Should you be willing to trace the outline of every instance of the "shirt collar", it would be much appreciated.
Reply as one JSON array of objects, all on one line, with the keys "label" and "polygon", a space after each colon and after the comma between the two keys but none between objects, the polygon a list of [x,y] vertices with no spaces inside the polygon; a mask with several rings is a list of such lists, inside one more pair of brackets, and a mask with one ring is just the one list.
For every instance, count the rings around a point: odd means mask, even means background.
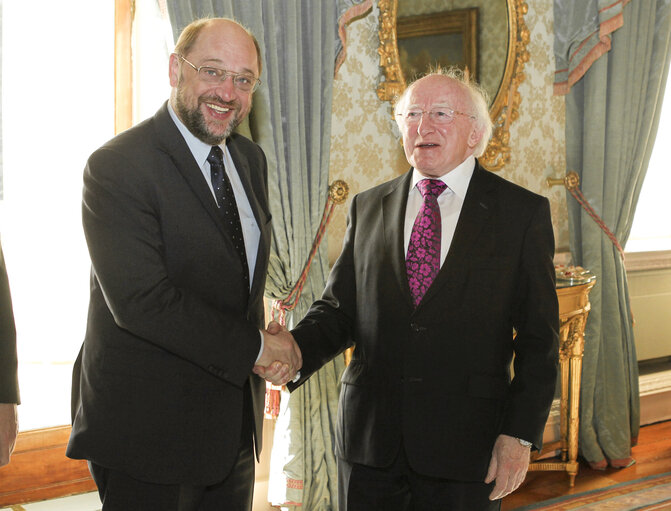
[{"label": "shirt collar", "polygon": [[[211,150],[211,146],[205,143],[192,134],[178,116],[169,102],[168,103],[168,110],[170,115],[186,142],[199,167],[203,167]],[[225,154],[227,150],[225,142],[220,146]]]},{"label": "shirt collar", "polygon": [[[454,194],[463,200],[465,198],[468,187],[475,168],[475,157],[472,155],[466,158],[462,163],[455,168],[438,179],[442,180]],[[416,183],[425,178],[417,170],[413,168],[413,174],[411,184],[411,190],[415,189]]]}]

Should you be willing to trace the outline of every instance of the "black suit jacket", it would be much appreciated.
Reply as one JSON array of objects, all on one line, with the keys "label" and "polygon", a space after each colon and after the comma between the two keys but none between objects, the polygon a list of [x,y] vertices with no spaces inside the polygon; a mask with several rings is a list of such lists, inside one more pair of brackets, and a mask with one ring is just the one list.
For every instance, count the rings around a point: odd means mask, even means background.
[{"label": "black suit jacket", "polygon": [[[548,200],[499,177],[476,164],[450,249],[440,272],[417,309],[413,309],[405,268],[404,218],[412,172],[356,196],[352,203],[342,252],[333,269],[321,300],[317,301],[293,331],[303,353],[302,383],[321,365],[352,344],[356,346],[351,363],[343,374],[336,435],[336,454],[350,462],[383,468],[394,460],[402,441],[412,468],[423,474],[443,478],[484,481],[496,437],[501,433],[529,440],[540,446],[555,387],[558,350],[558,312],[553,263],[554,241]],[[510,361],[515,352],[515,377],[511,382]]]},{"label": "black suit jacket", "polygon": [[20,403],[17,373],[17,357],[16,332],[10,291],[4,256],[0,244],[0,403]]},{"label": "black suit jacket", "polygon": [[69,457],[89,459],[102,466],[116,469],[142,480],[163,483],[209,484],[222,480],[232,466],[239,448],[243,410],[243,387],[250,382],[254,404],[257,452],[260,448],[265,384],[251,372],[260,348],[259,327],[263,327],[263,294],[269,254],[271,217],[267,205],[267,163],[261,148],[240,135],[229,136],[227,143],[255,215],[261,234],[251,292],[245,288],[240,260],[218,212],[211,191],[165,105],[153,117],[114,138],[92,154],[84,171],[83,223],[92,263],[91,294],[86,335],[73,375],[73,429],[67,452]]}]

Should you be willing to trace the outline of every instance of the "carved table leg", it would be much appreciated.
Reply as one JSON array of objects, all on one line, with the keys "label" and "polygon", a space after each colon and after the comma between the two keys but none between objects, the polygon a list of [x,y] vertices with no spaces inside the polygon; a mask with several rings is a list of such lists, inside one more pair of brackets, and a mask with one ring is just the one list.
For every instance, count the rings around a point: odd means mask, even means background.
[{"label": "carved table leg", "polygon": [[579,466],[578,462],[579,414],[582,361],[584,349],[584,328],[590,308],[588,293],[595,283],[593,278],[583,284],[561,288],[557,289],[560,308],[559,350],[560,382],[561,391],[560,400],[560,453],[561,461],[556,462],[539,460],[531,463],[529,467],[529,471],[542,470],[561,470],[568,473],[570,487],[574,486]]},{"label": "carved table leg", "polygon": [[584,350],[584,328],[589,306],[584,308],[582,313],[577,315],[570,320],[569,336],[572,338],[570,360],[570,402],[568,432],[568,448],[567,471],[569,475],[569,483],[573,488],[578,469],[577,457],[578,453],[579,421],[579,411],[581,380],[582,361]]}]

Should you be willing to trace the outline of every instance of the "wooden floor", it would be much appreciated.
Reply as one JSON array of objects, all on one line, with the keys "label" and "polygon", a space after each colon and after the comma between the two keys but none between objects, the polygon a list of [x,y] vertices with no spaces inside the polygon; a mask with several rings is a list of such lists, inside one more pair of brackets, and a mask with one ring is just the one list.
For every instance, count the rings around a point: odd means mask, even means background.
[{"label": "wooden floor", "polygon": [[605,487],[623,482],[661,473],[671,472],[671,421],[667,421],[642,427],[640,431],[638,445],[632,448],[632,455],[637,462],[630,467],[618,470],[609,468],[604,471],[592,470],[585,462],[581,462],[574,488],[569,487],[568,476],[562,472],[529,472],[524,483],[518,490],[503,500],[501,510],[510,511],[517,507],[531,504],[557,497]]}]

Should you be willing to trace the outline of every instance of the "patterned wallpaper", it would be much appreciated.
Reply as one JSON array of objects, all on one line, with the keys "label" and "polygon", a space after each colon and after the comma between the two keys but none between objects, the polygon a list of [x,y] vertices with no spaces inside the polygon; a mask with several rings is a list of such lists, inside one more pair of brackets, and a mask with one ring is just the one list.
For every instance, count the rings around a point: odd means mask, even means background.
[{"label": "patterned wallpaper", "polygon": [[[349,184],[350,194],[347,204],[336,207],[328,232],[328,250],[330,262],[334,262],[339,253],[346,226],[346,216],[351,197],[355,194],[399,175],[409,169],[391,113],[391,104],[380,101],[375,92],[382,75],[377,51],[379,43],[378,32],[379,10],[375,1],[372,11],[349,25],[347,33],[347,57],[334,81],[330,167],[330,180],[343,179]],[[547,188],[546,178],[565,175],[564,98],[552,96],[554,62],[552,54],[553,42],[553,17],[552,0],[536,0],[530,3],[525,22],[530,32],[529,54],[530,58],[525,67],[526,80],[519,87],[522,100],[519,110],[519,117],[511,126],[511,162],[499,172],[502,176],[550,199],[557,247],[557,252],[568,250],[568,224],[564,187]]]}]

